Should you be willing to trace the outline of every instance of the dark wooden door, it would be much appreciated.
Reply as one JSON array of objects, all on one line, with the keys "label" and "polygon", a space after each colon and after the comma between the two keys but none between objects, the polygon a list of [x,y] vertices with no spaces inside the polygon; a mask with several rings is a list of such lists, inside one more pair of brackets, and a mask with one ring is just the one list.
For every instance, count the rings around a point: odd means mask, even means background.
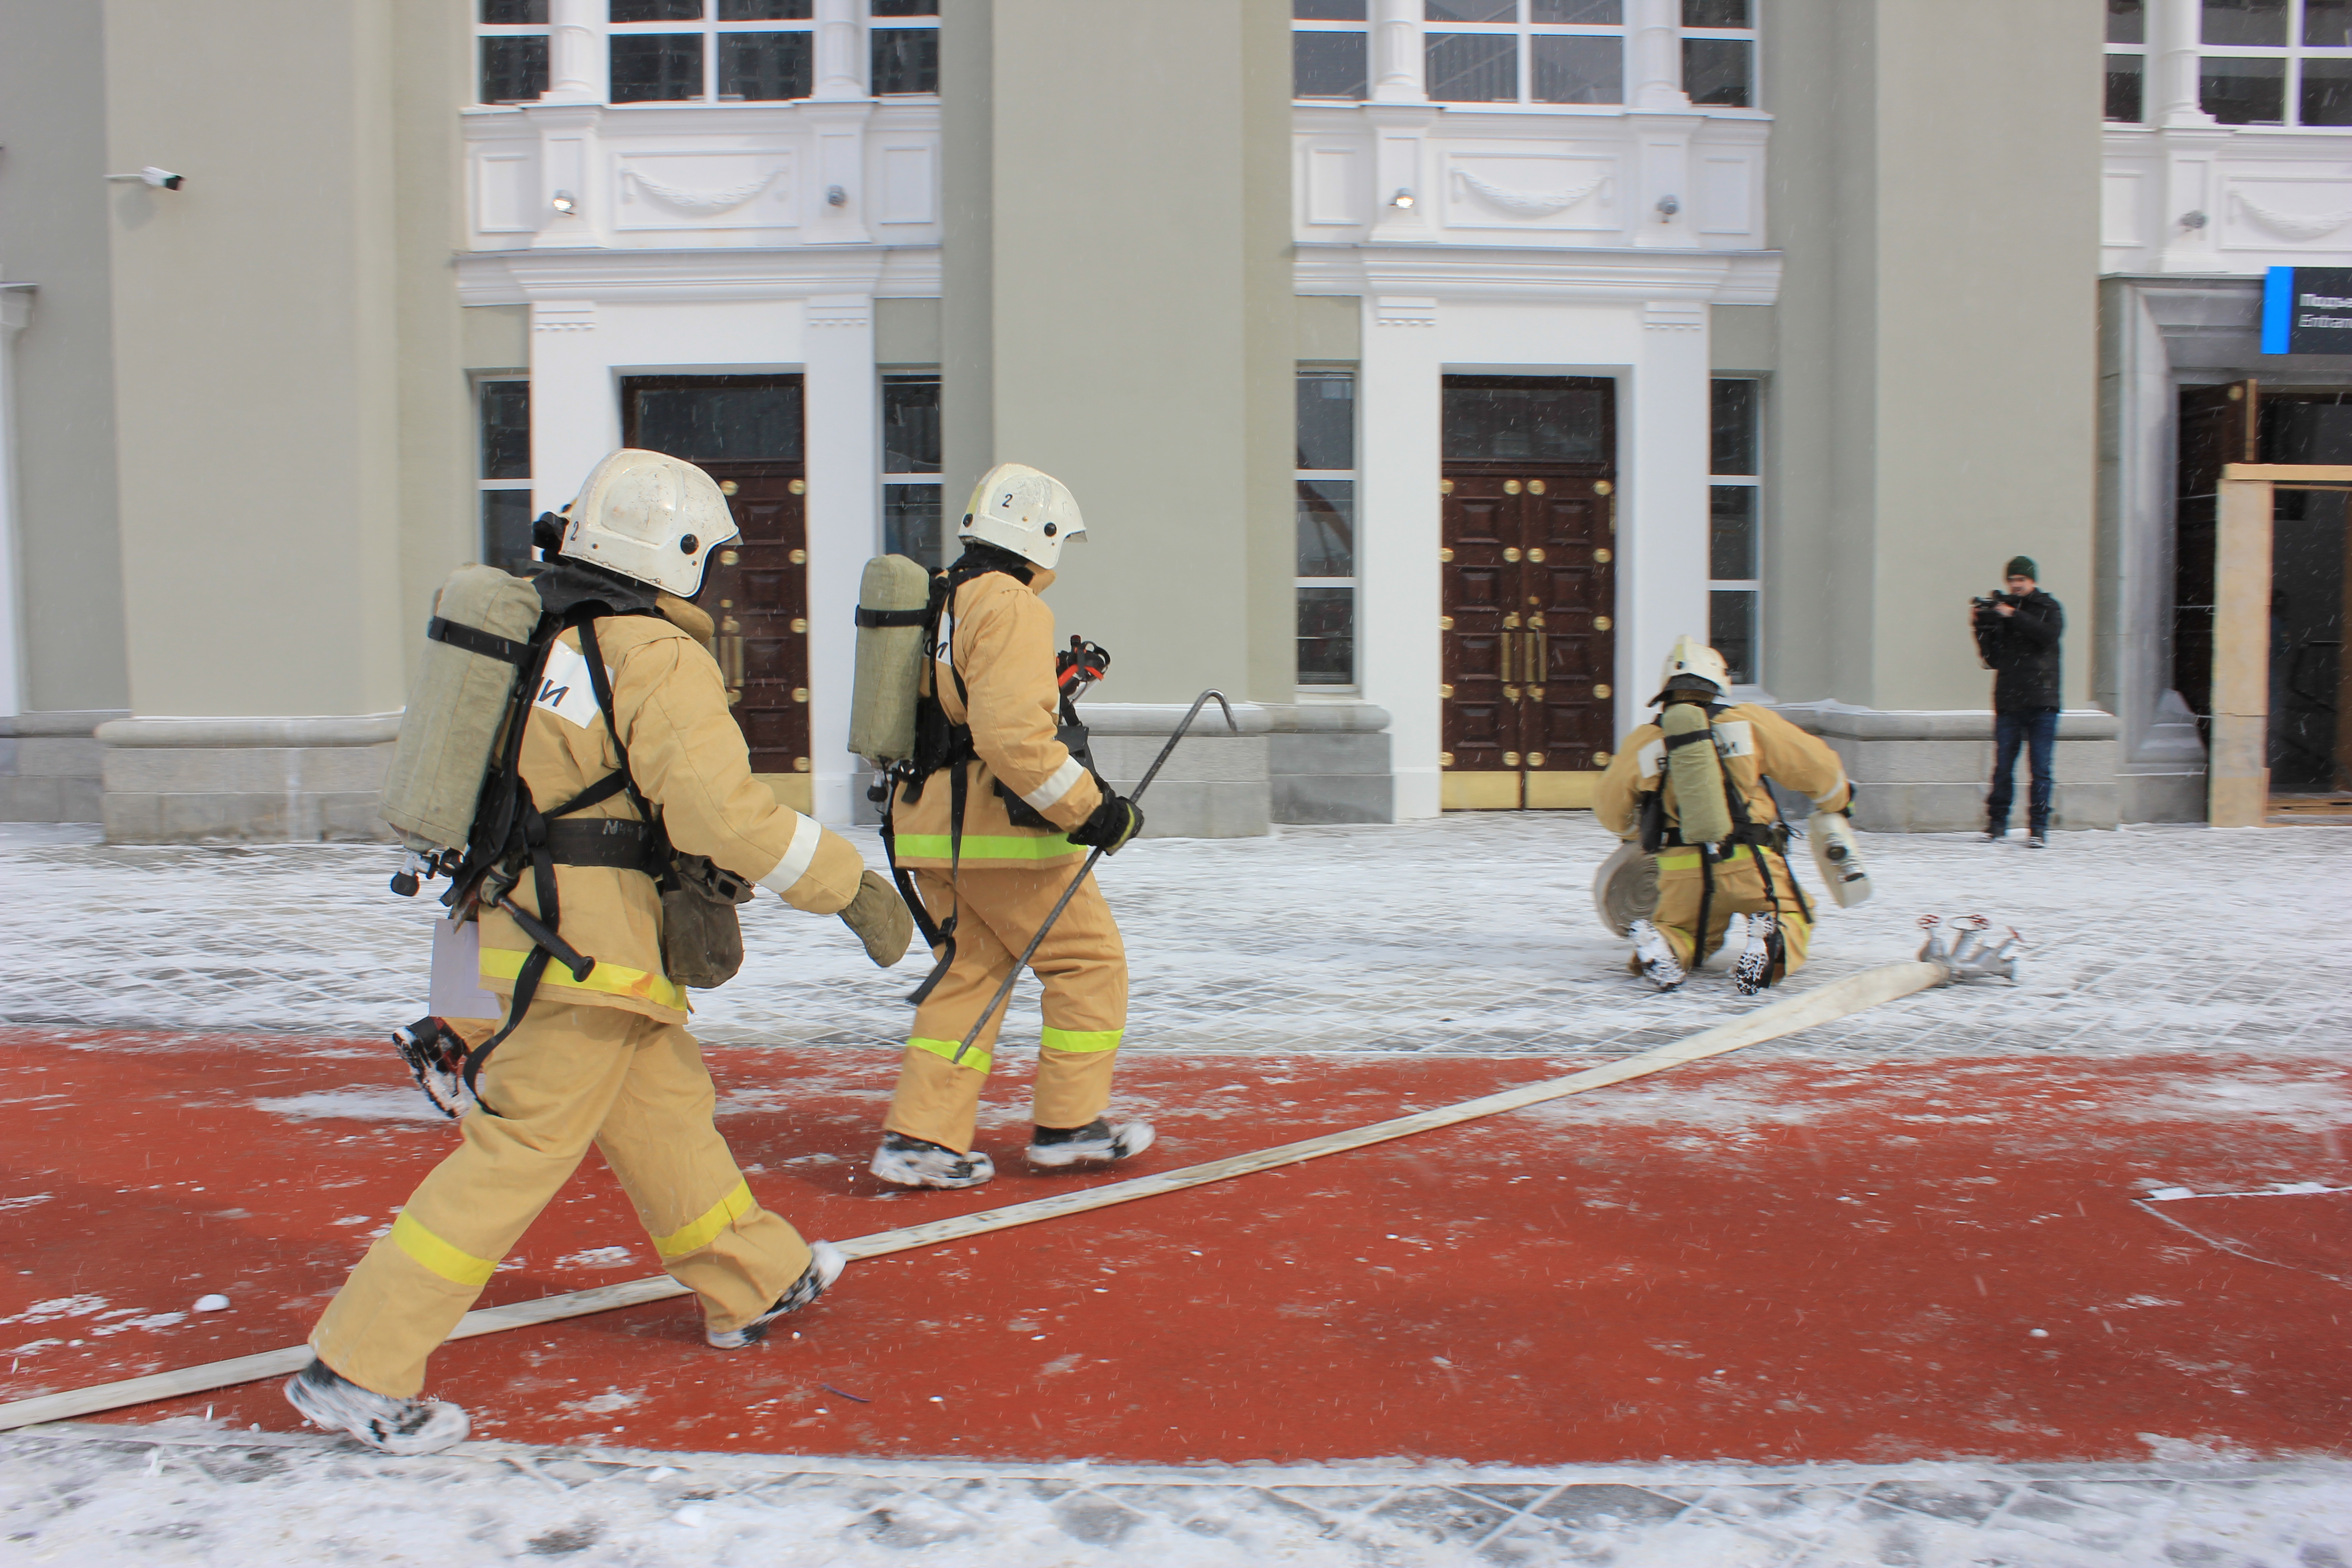
[{"label": "dark wooden door", "polygon": [[806,781],[783,782],[811,772],[804,458],[801,377],[795,376],[636,376],[623,381],[624,441],[693,461],[719,481],[742,537],[715,554],[698,603],[715,622],[717,653],[755,773],[768,776],[780,794],[805,807]]},{"label": "dark wooden door", "polygon": [[1614,559],[1612,383],[1589,378],[1448,377],[1442,515],[1443,803],[1454,809],[1563,808],[1588,805],[1592,777],[1608,761],[1612,742]]},{"label": "dark wooden door", "polygon": [[2176,689],[2200,721],[2210,718],[2212,668],[2218,486],[2225,464],[2257,461],[2260,423],[2258,384],[2252,380],[2182,390],[2179,395],[2177,452],[2173,677]]}]

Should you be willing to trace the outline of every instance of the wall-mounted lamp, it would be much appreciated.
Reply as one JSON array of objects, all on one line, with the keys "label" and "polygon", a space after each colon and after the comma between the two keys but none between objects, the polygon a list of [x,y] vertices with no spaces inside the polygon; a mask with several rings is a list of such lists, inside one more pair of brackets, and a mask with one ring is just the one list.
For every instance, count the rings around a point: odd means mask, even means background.
[{"label": "wall-mounted lamp", "polygon": [[575,215],[578,208],[577,199],[568,190],[558,190],[553,195],[551,205],[555,212],[568,216]]},{"label": "wall-mounted lamp", "polygon": [[2206,226],[2210,221],[2207,214],[2201,210],[2193,210],[2183,215],[2179,221],[2181,227],[2192,231],[2200,230]]},{"label": "wall-mounted lamp", "polygon": [[1390,205],[1401,210],[1410,211],[1415,206],[1415,196],[1409,187],[1401,187],[1395,193],[1391,201]]},{"label": "wall-mounted lamp", "polygon": [[142,184],[150,187],[176,191],[182,187],[185,176],[154,166],[147,166],[134,174],[115,174],[105,176],[109,183],[132,183]]},{"label": "wall-mounted lamp", "polygon": [[825,199],[828,205],[835,207],[845,206],[848,197],[845,189],[837,184],[827,187]]},{"label": "wall-mounted lamp", "polygon": [[1661,222],[1670,222],[1681,210],[1681,205],[1676,195],[1669,194],[1660,197],[1655,205],[1655,209],[1659,214]]}]

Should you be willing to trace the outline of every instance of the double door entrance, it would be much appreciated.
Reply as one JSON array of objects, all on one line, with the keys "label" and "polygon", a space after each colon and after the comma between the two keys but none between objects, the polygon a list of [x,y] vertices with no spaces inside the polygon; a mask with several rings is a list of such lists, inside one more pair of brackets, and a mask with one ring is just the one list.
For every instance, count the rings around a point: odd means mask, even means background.
[{"label": "double door entrance", "polygon": [[812,810],[803,382],[798,375],[634,376],[622,384],[624,441],[629,446],[667,453],[697,464],[719,480],[742,537],[714,555],[698,605],[712,616],[717,629],[715,647],[734,715],[750,748],[752,770],[789,805]]},{"label": "double door entrance", "polygon": [[1559,809],[1589,806],[1593,779],[1608,763],[1613,737],[1614,484],[1613,383],[1604,378],[1446,377],[1442,494],[1442,805],[1448,809]]}]

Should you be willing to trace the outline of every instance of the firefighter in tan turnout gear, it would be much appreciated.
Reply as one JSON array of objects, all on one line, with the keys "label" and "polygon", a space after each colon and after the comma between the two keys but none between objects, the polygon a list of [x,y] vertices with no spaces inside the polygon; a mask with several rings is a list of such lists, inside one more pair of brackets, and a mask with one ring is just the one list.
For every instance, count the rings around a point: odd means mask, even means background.
[{"label": "firefighter in tan turnout gear", "polygon": [[[1019,464],[1002,464],[981,479],[959,531],[966,551],[949,570],[919,697],[917,756],[887,804],[895,865],[908,868],[942,967],[921,995],[873,1173],[905,1186],[969,1187],[991,1179],[993,1162],[972,1148],[978,1103],[993,1057],[996,1015],[958,1058],[963,1039],[1092,847],[1114,853],[1142,827],[1140,810],[1107,788],[1064,737],[1084,748],[1083,731],[1063,731],[1052,614],[1042,600],[1066,542],[1085,532],[1075,498],[1057,479]],[[1034,1082],[1029,1163],[1047,1169],[1120,1160],[1150,1145],[1150,1125],[1103,1120],[1127,1016],[1128,974],[1120,931],[1091,875],[1038,948],[1030,964],[1043,984],[1043,1037]]]},{"label": "firefighter in tan turnout gear", "polygon": [[[505,895],[522,917],[483,904],[478,914],[479,984],[508,1000],[503,1030],[469,1061],[480,1103],[459,1123],[463,1142],[425,1177],[329,1306],[310,1338],[317,1359],[286,1386],[304,1415],[394,1453],[428,1452],[463,1438],[469,1424],[457,1405],[417,1399],[428,1358],[470,1307],[504,1256],[595,1145],[627,1193],[665,1269],[698,1297],[710,1345],[730,1350],[754,1342],[774,1319],[813,1300],[842,1270],[844,1257],[760,1205],[713,1123],[714,1087],[687,1024],[688,996],[665,968],[665,900],[656,876],[670,856],[700,856],[807,912],[841,915],[885,965],[903,954],[912,926],[895,892],[844,839],[779,803],[754,776],[716,663],[697,639],[709,623],[692,605],[711,552],[738,535],[719,486],[701,469],[661,454],[626,449],[604,459],[565,514],[560,547],[531,580],[562,633],[545,647],[543,680],[525,689],[518,766],[537,855]],[[595,961],[583,979],[557,961],[528,922]]]},{"label": "firefighter in tan turnout gear", "polygon": [[1658,696],[1659,717],[1627,734],[1596,786],[1593,813],[1604,826],[1657,856],[1657,902],[1652,916],[1630,921],[1634,950],[1628,965],[1663,990],[1672,990],[1721,945],[1732,913],[1747,916],[1747,941],[1732,969],[1740,992],[1754,994],[1805,963],[1812,913],[1783,852],[1787,837],[1765,779],[1811,797],[1818,813],[1849,812],[1853,796],[1837,754],[1824,743],[1759,704],[1723,704],[1731,679],[1717,651],[1685,636],[1669,655]]}]

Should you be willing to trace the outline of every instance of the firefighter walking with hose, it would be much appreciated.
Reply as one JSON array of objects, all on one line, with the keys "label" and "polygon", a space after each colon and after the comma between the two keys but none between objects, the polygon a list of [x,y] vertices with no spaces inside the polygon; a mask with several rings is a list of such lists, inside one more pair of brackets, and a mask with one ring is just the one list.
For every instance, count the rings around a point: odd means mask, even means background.
[{"label": "firefighter walking with hose", "polygon": [[1039,595],[1053,583],[1063,545],[1086,531],[1075,498],[1058,479],[1020,464],[1000,464],[980,480],[959,531],[965,548],[934,595],[917,700],[915,756],[892,777],[885,802],[886,832],[939,964],[922,991],[872,1173],[898,1186],[974,1187],[993,1176],[992,1158],[973,1148],[978,1105],[992,1058],[999,1017],[992,1011],[968,1046],[965,1038],[1066,890],[1072,895],[1029,962],[1043,985],[1043,1037],[1034,1090],[1030,1164],[1049,1169],[1102,1165],[1142,1152],[1154,1138],[1149,1123],[1105,1120],[1127,1016],[1128,971],[1119,928],[1091,874],[1073,890],[1070,879],[1089,848],[1116,853],[1143,827],[1142,812],[1095,773],[1057,680],[1054,616]]}]

